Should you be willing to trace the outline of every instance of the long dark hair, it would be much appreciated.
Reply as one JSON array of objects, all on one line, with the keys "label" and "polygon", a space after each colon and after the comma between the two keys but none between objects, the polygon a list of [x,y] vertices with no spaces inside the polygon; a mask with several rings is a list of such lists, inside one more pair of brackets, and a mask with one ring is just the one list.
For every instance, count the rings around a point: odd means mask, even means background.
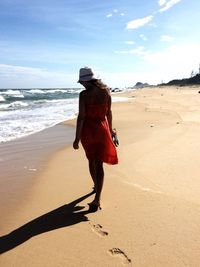
[{"label": "long dark hair", "polygon": [[110,94],[110,90],[108,86],[104,83],[103,83],[101,79],[93,79],[89,81],[88,82],[88,89],[91,87],[95,86],[99,88],[100,89],[108,91]]}]

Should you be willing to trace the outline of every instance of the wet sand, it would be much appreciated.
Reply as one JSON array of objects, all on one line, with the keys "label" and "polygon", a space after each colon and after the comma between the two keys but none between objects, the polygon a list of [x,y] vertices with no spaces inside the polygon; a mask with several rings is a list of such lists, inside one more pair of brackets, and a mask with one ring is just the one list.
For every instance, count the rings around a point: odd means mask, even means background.
[{"label": "wet sand", "polygon": [[[1,200],[0,213],[2,217],[12,216],[15,211],[20,207],[20,203],[26,201],[35,183],[38,183],[37,178],[39,174],[46,166],[49,159],[53,153],[70,145],[74,136],[74,128],[63,124],[58,124],[53,127],[29,136],[21,138],[20,139],[0,144],[0,196]],[[4,222],[2,219],[0,222],[0,228]]]}]

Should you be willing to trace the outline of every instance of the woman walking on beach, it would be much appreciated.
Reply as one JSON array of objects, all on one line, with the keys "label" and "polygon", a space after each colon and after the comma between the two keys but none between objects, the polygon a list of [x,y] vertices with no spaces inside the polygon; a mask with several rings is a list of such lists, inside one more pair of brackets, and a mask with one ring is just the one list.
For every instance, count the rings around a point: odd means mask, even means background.
[{"label": "woman walking on beach", "polygon": [[109,88],[98,79],[95,79],[92,71],[89,67],[80,68],[79,77],[79,83],[84,86],[86,90],[84,90],[80,93],[79,100],[79,112],[77,120],[76,135],[73,145],[74,149],[78,149],[80,139],[89,163],[89,171],[94,183],[95,197],[93,201],[89,205],[89,211],[97,211],[100,206],[100,200],[102,188],[103,187],[104,175],[103,163],[113,164],[117,164],[118,162],[117,154],[115,146],[113,142],[112,137],[115,133],[112,129],[111,95],[110,95]]}]

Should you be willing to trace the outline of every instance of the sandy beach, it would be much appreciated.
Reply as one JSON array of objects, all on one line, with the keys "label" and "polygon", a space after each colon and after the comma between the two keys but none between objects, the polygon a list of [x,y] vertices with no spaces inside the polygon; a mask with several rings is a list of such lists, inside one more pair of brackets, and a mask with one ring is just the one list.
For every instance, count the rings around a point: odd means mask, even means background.
[{"label": "sandy beach", "polygon": [[77,151],[72,148],[75,120],[67,121],[35,136],[23,138],[19,141],[13,141],[11,146],[0,145],[1,151],[1,181],[0,195],[1,205],[0,212],[1,216],[0,227],[0,267],[45,267],[65,267],[85,266],[105,267],[131,266],[138,267],[200,267],[200,240],[199,236],[200,228],[200,182],[199,173],[200,159],[199,155],[200,147],[200,87],[151,87],[118,94],[130,98],[125,102],[113,103],[113,126],[117,128],[120,144],[118,148],[119,164],[115,166],[105,165],[105,181],[102,196],[102,210],[95,213],[89,213],[87,203],[92,200],[92,181],[89,175],[88,166],[82,147]]}]

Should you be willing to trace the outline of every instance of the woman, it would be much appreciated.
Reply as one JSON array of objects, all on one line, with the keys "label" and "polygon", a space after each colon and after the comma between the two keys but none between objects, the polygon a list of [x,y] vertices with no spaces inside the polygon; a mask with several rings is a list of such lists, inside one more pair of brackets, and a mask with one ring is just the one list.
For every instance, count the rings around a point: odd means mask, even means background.
[{"label": "woman", "polygon": [[100,206],[100,200],[102,188],[103,187],[104,175],[103,163],[113,164],[117,164],[118,162],[117,154],[115,146],[112,140],[112,136],[115,134],[112,128],[111,96],[108,87],[101,82],[101,80],[95,79],[92,71],[89,67],[80,68],[79,77],[79,83],[84,86],[86,90],[84,90],[80,93],[79,100],[79,112],[77,120],[76,135],[73,145],[74,149],[78,149],[80,139],[89,163],[89,171],[94,183],[95,197],[93,201],[89,205],[89,211],[97,211]]}]

